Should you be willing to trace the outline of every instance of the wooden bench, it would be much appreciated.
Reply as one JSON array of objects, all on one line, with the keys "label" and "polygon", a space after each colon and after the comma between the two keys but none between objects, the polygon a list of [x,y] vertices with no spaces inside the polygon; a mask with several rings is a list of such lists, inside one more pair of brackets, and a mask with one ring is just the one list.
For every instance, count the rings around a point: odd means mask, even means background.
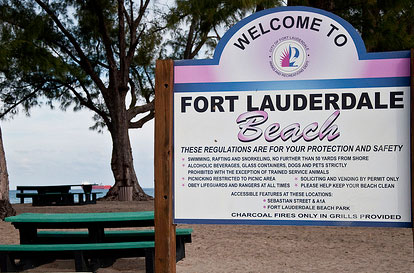
[{"label": "wooden bench", "polygon": [[[18,272],[58,259],[75,259],[75,268],[77,272],[95,271],[97,268],[110,266],[117,258],[132,257],[145,257],[146,273],[154,273],[154,242],[141,241],[141,242],[96,243],[80,244],[32,244],[10,245],[0,245],[0,266],[1,272]],[[20,262],[16,263],[17,258]]]},{"label": "wooden bench", "polygon": [[[88,231],[55,231],[43,230],[37,232],[37,238],[33,243],[42,244],[48,244],[83,243],[88,240]],[[154,241],[155,237],[155,231],[151,229],[147,230],[105,230],[104,235],[104,242],[110,243],[113,242],[148,241]],[[185,257],[185,244],[192,242],[191,236],[193,229],[176,229],[176,260],[177,262]]]}]

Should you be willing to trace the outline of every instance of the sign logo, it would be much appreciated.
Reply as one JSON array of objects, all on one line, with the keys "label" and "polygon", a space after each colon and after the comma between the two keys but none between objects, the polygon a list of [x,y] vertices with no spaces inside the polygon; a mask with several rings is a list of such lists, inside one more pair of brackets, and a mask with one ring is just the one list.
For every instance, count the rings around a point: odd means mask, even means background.
[{"label": "sign logo", "polygon": [[297,75],[301,73],[306,69],[308,65],[307,54],[307,46],[301,39],[293,37],[284,37],[280,39],[271,47],[270,52],[272,53],[270,57],[271,59],[270,64],[273,70],[278,74],[285,77],[292,77]]}]

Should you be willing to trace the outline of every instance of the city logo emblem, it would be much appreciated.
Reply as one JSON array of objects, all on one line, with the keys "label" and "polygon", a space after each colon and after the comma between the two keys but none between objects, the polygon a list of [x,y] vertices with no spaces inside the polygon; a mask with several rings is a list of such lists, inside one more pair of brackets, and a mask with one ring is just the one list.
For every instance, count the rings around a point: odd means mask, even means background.
[{"label": "city logo emblem", "polygon": [[299,38],[289,39],[286,36],[278,41],[271,47],[270,52],[273,53],[269,56],[271,59],[270,64],[273,70],[278,74],[285,77],[292,77],[297,75],[301,73],[306,69],[308,65],[307,54],[307,47],[305,43]]},{"label": "city logo emblem", "polygon": [[[280,57],[281,68],[282,67],[298,67],[298,65],[296,63],[300,54],[298,48],[294,47],[292,47],[289,43],[289,50],[286,48],[285,48]],[[293,53],[292,51],[293,48]]]}]

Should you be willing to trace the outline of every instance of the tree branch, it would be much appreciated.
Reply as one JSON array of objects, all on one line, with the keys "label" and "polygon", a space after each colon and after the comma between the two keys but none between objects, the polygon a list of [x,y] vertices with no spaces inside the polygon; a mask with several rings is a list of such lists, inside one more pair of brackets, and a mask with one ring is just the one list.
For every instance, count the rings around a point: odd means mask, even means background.
[{"label": "tree branch", "polygon": [[200,40],[200,41],[194,50],[190,54],[190,59],[193,59],[198,53],[207,40],[208,37],[206,33]]},{"label": "tree branch", "polygon": [[139,13],[138,17],[134,20],[133,27],[134,28],[136,29],[140,23],[142,19],[145,12],[150,1],[151,0],[146,0],[144,4],[142,0],[141,1],[140,6]]},{"label": "tree branch", "polygon": [[190,26],[187,38],[187,41],[185,49],[183,58],[186,59],[190,59],[191,52],[192,46],[193,48],[193,43],[192,43],[194,39],[195,23],[196,25],[195,19],[193,18]]},{"label": "tree branch", "polygon": [[128,1],[130,2],[130,14],[128,14],[128,12],[125,7],[124,4],[122,8],[123,8],[123,13],[126,19],[128,25],[131,30],[132,26],[132,23],[131,18],[133,18],[133,4],[132,0]]},{"label": "tree branch", "polygon": [[[128,27],[129,25],[130,39],[130,43],[129,47],[131,48],[133,46],[133,42],[135,39],[136,34],[136,30],[137,29],[133,28],[133,24],[132,20],[134,15],[133,10],[133,1],[131,0],[129,1],[130,9],[130,13],[129,15],[124,5],[123,10],[123,12],[127,21]],[[130,58],[129,56],[131,51],[129,48],[127,55],[127,59],[128,67],[130,66]]]},{"label": "tree branch", "polygon": [[121,84],[121,88],[119,88],[123,91],[127,91],[128,89],[127,87],[129,75],[128,67],[128,63],[126,61],[126,47],[125,26],[125,22],[123,14],[123,10],[125,9],[123,0],[118,0],[118,19],[119,23],[118,34],[118,38],[120,54],[120,68]]},{"label": "tree branch", "polygon": [[139,120],[135,122],[130,122],[129,124],[129,128],[133,129],[142,128],[143,125],[147,122],[153,119],[155,115],[154,111],[151,111],[148,115]]},{"label": "tree branch", "polygon": [[136,89],[135,84],[132,79],[129,79],[129,83],[131,87],[130,90],[131,96],[131,100],[129,108],[130,109],[134,107],[136,105],[137,99],[135,92]]},{"label": "tree branch", "polygon": [[134,66],[133,68],[131,69],[135,72],[136,76],[138,79],[139,86],[142,91],[144,89],[144,85],[142,81],[141,75],[140,74]]},{"label": "tree branch", "polygon": [[213,27],[213,28],[216,35],[216,38],[219,40],[221,40],[221,37],[218,32],[215,25],[214,27]]},{"label": "tree branch", "polygon": [[[140,6],[139,13],[137,17],[133,22],[132,26],[131,27],[131,37],[130,46],[127,55],[127,67],[129,67],[132,61],[134,55],[140,38],[145,29],[145,25],[141,32],[137,37],[136,35],[137,29],[144,15],[150,1],[151,0],[146,0],[145,3],[141,0]],[[132,7],[131,8],[131,19],[134,19],[133,18]]]},{"label": "tree branch", "polygon": [[22,99],[15,103],[10,107],[3,113],[0,114],[0,119],[1,119],[7,114],[10,112],[19,105],[28,99],[36,94],[37,92],[43,90],[39,87],[27,95],[22,98]]},{"label": "tree branch", "polygon": [[106,69],[110,70],[110,66],[109,65],[104,63],[100,61],[99,62],[100,55],[100,51],[99,49],[101,41],[99,40],[96,41],[98,42],[95,48],[96,52],[96,56],[97,56],[95,61],[94,62],[99,65]]},{"label": "tree branch", "polygon": [[[60,50],[61,50],[69,56],[73,61],[79,65],[80,65],[80,61],[66,48],[62,48],[58,43],[55,43]],[[58,51],[53,46],[49,45],[46,46],[50,48],[51,52],[52,51],[63,61],[64,61],[64,57],[61,54],[63,52]]]},{"label": "tree branch", "polygon": [[57,26],[62,33],[67,37],[70,42],[74,47],[80,58],[81,63],[81,67],[84,69],[86,73],[90,75],[92,79],[98,87],[103,93],[106,92],[106,88],[104,84],[99,77],[94,71],[92,66],[89,60],[86,56],[78,43],[71,33],[65,28],[58,18],[54,13],[46,4],[39,0],[35,0],[38,5],[48,14]]},{"label": "tree branch", "polygon": [[[76,91],[76,89],[71,86],[67,86],[79,101],[80,104],[88,108],[96,113],[100,116],[101,116],[103,120],[104,120],[108,127],[108,129],[111,124],[111,122],[105,112],[99,109],[94,105],[88,92],[87,93],[88,100],[85,100],[80,93]],[[84,86],[81,87],[84,89]]]},{"label": "tree branch", "polygon": [[[53,41],[53,42],[60,50],[66,54],[76,63],[81,66],[82,65],[80,60],[78,60],[74,54],[65,46],[61,44],[57,41]],[[50,47],[55,53],[56,51],[52,48],[54,47]],[[60,56],[59,53],[58,55]]]},{"label": "tree branch", "polygon": [[[144,25],[142,30],[138,36],[136,38],[136,31],[134,31],[134,39],[131,39],[130,46],[127,56],[127,61],[129,67],[131,63],[135,53],[136,48],[138,44],[140,38],[144,32],[145,30],[145,25]],[[132,49],[134,50],[131,50]]]},{"label": "tree branch", "polygon": [[155,92],[155,88],[153,84],[152,79],[151,79],[149,74],[146,68],[146,66],[143,67],[143,68],[146,75],[147,79],[151,86],[152,91]]},{"label": "tree branch", "polygon": [[111,67],[110,71],[110,75],[114,76],[115,75],[111,73],[116,73],[117,69],[116,62],[113,53],[111,40],[109,36],[102,9],[100,7],[99,3],[98,3],[94,0],[94,4],[97,10],[97,14],[99,21],[99,28],[102,35],[104,46],[110,68]]},{"label": "tree branch", "polygon": [[149,111],[153,111],[154,109],[154,100],[152,100],[152,101],[144,105],[138,106],[136,106],[127,110],[128,114],[128,119],[131,120],[139,114],[141,114]]}]

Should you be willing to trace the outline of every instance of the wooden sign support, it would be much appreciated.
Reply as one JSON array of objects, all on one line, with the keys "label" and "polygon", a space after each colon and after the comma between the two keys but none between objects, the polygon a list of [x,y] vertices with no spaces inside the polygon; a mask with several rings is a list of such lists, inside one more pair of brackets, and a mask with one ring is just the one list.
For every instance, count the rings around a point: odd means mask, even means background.
[{"label": "wooden sign support", "polygon": [[413,151],[414,141],[414,133],[413,129],[414,119],[414,49],[411,49],[411,53],[410,55],[411,59],[410,66],[410,77],[411,79],[410,98],[411,107],[410,111],[411,139],[411,193],[411,215],[413,239],[413,246],[414,244],[414,170],[414,155]]},{"label": "wooden sign support", "polygon": [[173,163],[173,80],[173,69],[174,65],[172,60],[157,60],[156,67],[155,90],[155,148],[154,152],[155,204],[155,272],[160,273],[176,273],[176,241],[175,226],[173,223],[173,207],[172,203],[173,179],[172,175]]}]

